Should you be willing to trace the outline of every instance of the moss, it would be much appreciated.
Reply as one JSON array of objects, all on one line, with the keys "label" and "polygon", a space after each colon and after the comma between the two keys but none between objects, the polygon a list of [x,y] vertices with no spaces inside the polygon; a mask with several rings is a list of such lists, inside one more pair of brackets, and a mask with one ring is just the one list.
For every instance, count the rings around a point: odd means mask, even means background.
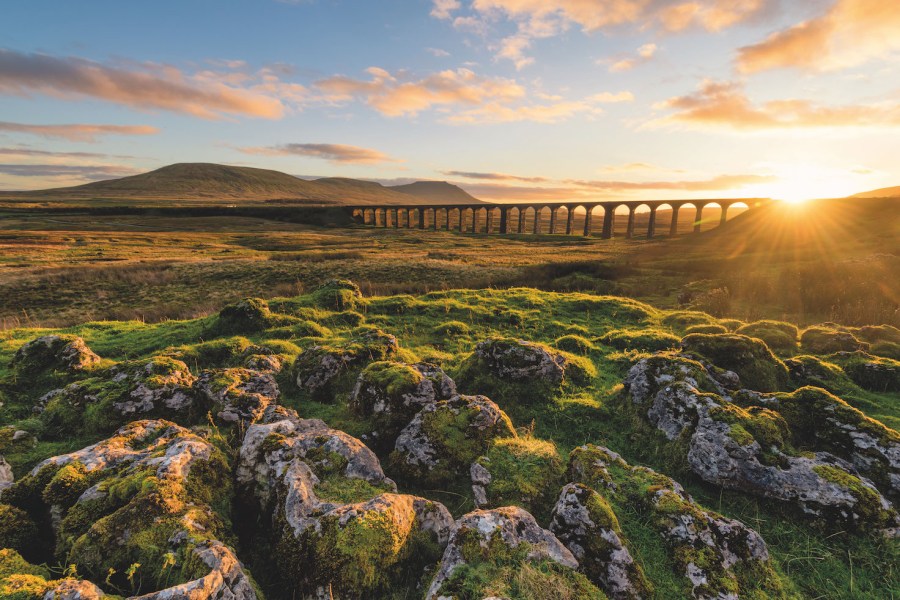
[{"label": "moss", "polygon": [[745,324],[743,321],[736,319],[719,319],[719,324],[726,328],[730,332],[734,332],[736,331]]},{"label": "moss", "polygon": [[548,559],[528,560],[531,546],[524,542],[515,547],[506,546],[497,533],[483,545],[479,532],[465,531],[457,536],[465,562],[457,567],[438,592],[439,596],[473,600],[489,597],[501,597],[519,600],[603,600],[607,597],[583,575]]},{"label": "moss", "polygon": [[308,552],[299,554],[308,556],[308,561],[300,571],[307,579],[300,585],[305,588],[325,587],[336,597],[387,597],[390,592],[398,592],[417,583],[424,567],[436,561],[442,552],[432,534],[420,529],[411,521],[397,522],[388,511],[368,510],[347,514],[346,518],[327,516],[321,519],[320,534],[310,533]]},{"label": "moss", "polygon": [[369,300],[367,304],[367,308],[370,313],[376,313],[395,315],[410,313],[422,308],[425,304],[413,296],[409,295],[397,295],[388,297],[373,299]]},{"label": "moss", "polygon": [[798,351],[798,342],[799,330],[794,324],[770,320],[761,320],[740,327],[735,333],[763,340],[770,349],[779,354],[790,355]]},{"label": "moss", "polygon": [[706,324],[696,325],[689,327],[685,330],[685,334],[692,334],[696,333],[703,334],[724,334],[730,331],[724,326],[718,323]]},{"label": "moss", "polygon": [[24,510],[5,504],[0,504],[0,547],[12,549],[29,556],[38,550],[38,537],[39,533],[36,525]]},{"label": "moss", "polygon": [[742,446],[746,446],[756,441],[765,452],[775,451],[779,452],[790,451],[789,445],[791,434],[788,424],[780,414],[767,408],[753,407],[745,409],[730,403],[726,403],[709,410],[709,416],[714,420],[727,423],[731,426],[730,435],[735,442]]},{"label": "moss", "polygon": [[849,379],[839,365],[811,355],[800,355],[786,360],[785,363],[795,384],[799,386],[814,386],[824,388],[834,393],[840,393],[852,385]]},{"label": "moss", "polygon": [[888,358],[878,357],[862,352],[836,354],[832,359],[839,364],[852,381],[864,389],[884,393],[900,391],[900,361]]},{"label": "moss", "polygon": [[857,328],[853,331],[858,339],[874,344],[881,342],[884,343],[891,343],[900,345],[900,328],[890,325],[871,325]]},{"label": "moss", "polygon": [[881,497],[875,489],[866,485],[857,477],[840,468],[830,465],[819,465],[814,467],[814,471],[823,478],[846,489],[856,500],[854,508],[859,517],[861,527],[876,530],[886,527],[890,527],[896,519],[896,512],[890,508],[882,505]]},{"label": "moss", "polygon": [[685,331],[688,327],[702,325],[715,325],[719,323],[718,319],[706,313],[697,311],[673,311],[666,314],[661,320],[662,324],[679,331]]},{"label": "moss", "polygon": [[363,301],[361,292],[358,286],[351,281],[338,279],[332,279],[325,283],[309,295],[308,298],[315,306],[337,311],[347,311],[352,310],[361,305]]},{"label": "moss", "polygon": [[789,383],[788,368],[769,349],[763,341],[742,335],[730,334],[721,335],[691,334],[682,339],[682,346],[687,352],[697,354],[712,362],[715,366],[733,371],[739,375],[743,386],[757,391],[770,392],[785,389]]},{"label": "moss", "polygon": [[623,329],[616,329],[609,332],[600,338],[602,342],[621,350],[637,350],[649,352],[661,351],[678,348],[680,344],[680,338],[668,332],[658,329],[641,329],[637,330]]},{"label": "moss", "polygon": [[582,355],[587,355],[598,348],[592,342],[581,335],[569,334],[556,339],[554,345],[561,350],[575,354]]},{"label": "moss", "polygon": [[254,333],[262,331],[275,325],[276,320],[266,301],[259,298],[248,298],[227,306],[220,311],[215,323],[215,330],[221,333]]},{"label": "moss", "polygon": [[841,331],[827,326],[814,326],[803,331],[800,338],[800,344],[804,351],[814,354],[824,355],[842,351],[852,352],[858,350],[865,350],[869,345],[861,341],[848,331]]},{"label": "moss", "polygon": [[315,494],[322,501],[340,504],[352,504],[367,501],[389,490],[388,486],[376,486],[363,479],[353,478],[338,474],[334,474],[323,479],[315,487]]},{"label": "moss", "polygon": [[42,492],[42,497],[45,503],[61,507],[65,509],[75,503],[79,496],[91,486],[96,477],[88,473],[83,464],[75,461],[67,464],[58,470]]},{"label": "moss", "polygon": [[900,343],[881,341],[873,342],[870,348],[870,352],[875,355],[896,360],[900,360]]},{"label": "moss", "polygon": [[466,323],[459,321],[453,320],[441,323],[435,326],[432,330],[435,335],[444,338],[469,335],[471,328]]},{"label": "moss", "polygon": [[486,454],[477,461],[491,473],[491,482],[486,489],[489,504],[493,507],[512,505],[521,506],[540,516],[548,512],[548,507],[552,506],[561,486],[565,466],[554,443],[529,436],[521,436],[513,438],[502,438],[494,440]]},{"label": "moss", "polygon": [[217,368],[234,365],[236,359],[252,346],[252,342],[245,337],[234,336],[188,345],[166,349],[162,354],[182,361],[193,366],[198,369],[207,368]]},{"label": "moss", "polygon": [[406,364],[388,361],[377,361],[367,366],[361,374],[366,382],[370,382],[382,390],[390,397],[398,396],[413,391],[424,378],[419,371]]}]

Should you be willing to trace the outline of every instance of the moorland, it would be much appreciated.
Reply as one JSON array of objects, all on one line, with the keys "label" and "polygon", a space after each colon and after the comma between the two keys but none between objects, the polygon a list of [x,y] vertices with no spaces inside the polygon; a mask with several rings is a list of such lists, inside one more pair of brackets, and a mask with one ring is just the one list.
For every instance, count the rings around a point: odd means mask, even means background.
[{"label": "moorland", "polygon": [[900,497],[900,279],[897,199],[840,199],[754,209],[701,232],[669,238],[472,234],[334,226],[241,215],[91,214],[80,197],[77,205],[7,206],[1,224],[0,305],[0,448],[6,473],[0,511],[0,592],[19,599],[64,594],[164,597],[311,598],[892,598],[900,593],[897,501]]}]

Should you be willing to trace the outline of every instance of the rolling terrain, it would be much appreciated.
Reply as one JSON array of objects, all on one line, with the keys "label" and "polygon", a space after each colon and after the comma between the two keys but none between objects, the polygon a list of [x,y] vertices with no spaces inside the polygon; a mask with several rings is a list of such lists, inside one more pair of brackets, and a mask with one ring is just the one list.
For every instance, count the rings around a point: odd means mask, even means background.
[{"label": "rolling terrain", "polygon": [[404,186],[386,187],[378,183],[345,178],[302,179],[278,171],[207,163],[180,163],[163,167],[147,173],[116,179],[95,182],[73,187],[21,192],[0,192],[0,203],[16,204],[42,202],[73,205],[169,205],[177,201],[179,206],[201,203],[206,205],[253,204],[272,202],[321,206],[342,205],[439,203],[446,202],[477,204],[481,202],[455,186],[442,182],[418,182]]}]

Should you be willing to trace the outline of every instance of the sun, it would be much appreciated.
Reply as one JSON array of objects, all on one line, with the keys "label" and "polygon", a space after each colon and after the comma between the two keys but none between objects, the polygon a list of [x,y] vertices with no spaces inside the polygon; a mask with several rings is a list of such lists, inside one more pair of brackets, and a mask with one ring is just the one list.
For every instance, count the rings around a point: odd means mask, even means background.
[{"label": "sun", "polygon": [[769,167],[774,177],[773,182],[753,187],[755,193],[791,204],[800,204],[813,199],[845,197],[859,191],[865,187],[859,176],[851,172],[824,167],[820,165],[804,164],[780,164]]}]

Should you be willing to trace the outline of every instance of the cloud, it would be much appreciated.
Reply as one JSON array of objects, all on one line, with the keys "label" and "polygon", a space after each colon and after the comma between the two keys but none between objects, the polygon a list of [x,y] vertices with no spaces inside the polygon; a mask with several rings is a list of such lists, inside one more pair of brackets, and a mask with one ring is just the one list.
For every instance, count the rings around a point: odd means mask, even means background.
[{"label": "cloud", "polygon": [[389,117],[414,116],[426,109],[442,106],[467,105],[475,106],[490,102],[508,102],[525,96],[525,89],[513,80],[502,78],[488,78],[479,76],[469,69],[446,70],[418,79],[410,78],[404,71],[394,75],[383,69],[373,67],[366,70],[371,76],[371,80],[361,80],[343,76],[336,76],[316,82],[315,86],[336,101],[349,101],[357,97],[379,112]]},{"label": "cloud", "polygon": [[94,181],[122,177],[135,174],[141,171],[129,167],[118,165],[67,165],[45,164],[0,164],[0,174],[9,175],[17,177],[40,178],[50,178],[63,177],[83,181]]},{"label": "cloud", "polygon": [[78,159],[96,159],[101,158],[105,159],[110,157],[131,159],[136,157],[123,155],[111,155],[103,153],[72,151],[67,152],[63,151],[51,151],[34,149],[26,146],[18,146],[16,147],[0,147],[0,156],[17,157],[40,157],[69,159],[73,158]]},{"label": "cloud", "polygon": [[[483,31],[485,21],[507,20],[516,24],[517,33],[502,40],[498,48],[497,58],[512,60],[519,69],[534,61],[524,54],[533,40],[555,36],[576,25],[585,32],[606,31],[628,26],[643,31],[650,29],[678,32],[694,28],[717,32],[749,20],[761,17],[777,4],[777,0],[472,0],[471,14],[456,16],[454,24],[465,22],[469,26],[479,24]],[[450,18],[449,12],[439,11],[440,18]],[[460,9],[457,1],[454,10]]]},{"label": "cloud", "polygon": [[570,180],[566,182],[584,188],[615,192],[639,190],[671,190],[694,191],[721,191],[732,190],[749,185],[754,185],[776,181],[777,177],[769,175],[743,174],[739,175],[722,175],[702,180],[674,181],[655,181],[639,182],[596,180]]},{"label": "cloud", "polygon": [[760,104],[753,104],[739,84],[731,82],[719,82],[706,80],[695,94],[672,98],[656,106],[655,108],[673,110],[673,114],[648,122],[644,127],[671,125],[706,128],[722,128],[743,131],[749,131],[806,128],[873,127],[900,126],[900,103],[894,102],[832,106],[822,105],[809,100],[793,99],[771,101]]},{"label": "cloud", "polygon": [[643,45],[637,49],[636,55],[617,60],[610,65],[609,72],[621,72],[630,70],[639,65],[651,61],[655,55],[658,48],[656,44],[650,43]]},{"label": "cloud", "polygon": [[432,17],[440,19],[450,19],[453,11],[458,10],[461,6],[459,0],[433,0],[433,7],[430,13]]},{"label": "cloud", "polygon": [[370,79],[358,79],[341,75],[318,81],[313,86],[323,94],[324,99],[336,104],[360,100],[387,117],[414,117],[426,110],[434,110],[442,115],[442,122],[453,124],[494,123],[528,121],[544,123],[556,123],[579,114],[598,115],[602,113],[601,104],[633,101],[634,97],[630,92],[604,92],[578,100],[571,100],[538,92],[530,92],[515,80],[501,77],[483,77],[468,69],[445,70],[417,78],[404,71],[392,73],[377,67],[367,69]]},{"label": "cloud", "polygon": [[0,48],[0,94],[27,96],[36,92],[63,99],[92,98],[146,110],[162,110],[186,114],[207,119],[217,119],[229,115],[276,119],[284,115],[285,107],[280,94],[295,100],[300,90],[295,86],[283,85],[271,71],[261,71],[253,82],[245,73],[232,72],[224,74],[205,71],[188,75],[174,67],[149,63],[109,65],[74,57],[57,57],[38,53],[27,54]]},{"label": "cloud", "polygon": [[152,135],[158,133],[159,129],[149,126],[132,126],[85,124],[44,125],[29,124],[6,122],[0,122],[0,131],[23,133],[49,138],[58,138],[81,142],[95,142],[97,137],[107,135]]},{"label": "cloud", "polygon": [[767,39],[757,44],[740,48],[736,64],[740,72],[752,73],[779,68],[795,68],[805,70],[831,70],[857,66],[873,59],[886,58],[900,50],[900,4],[894,0],[837,0],[831,8],[823,15],[771,34]]},{"label": "cloud", "polygon": [[438,48],[429,47],[424,50],[436,57],[441,58],[448,57],[451,55],[448,51]]},{"label": "cloud", "polygon": [[481,180],[506,181],[519,181],[533,183],[540,183],[550,181],[544,177],[529,177],[512,175],[500,173],[455,171],[442,171],[443,174],[452,177],[456,177],[468,179]]},{"label": "cloud", "polygon": [[399,161],[381,152],[371,149],[351,145],[310,143],[291,143],[267,147],[259,147],[239,148],[243,153],[277,156],[295,155],[323,159],[335,163],[348,164],[373,164]]}]

